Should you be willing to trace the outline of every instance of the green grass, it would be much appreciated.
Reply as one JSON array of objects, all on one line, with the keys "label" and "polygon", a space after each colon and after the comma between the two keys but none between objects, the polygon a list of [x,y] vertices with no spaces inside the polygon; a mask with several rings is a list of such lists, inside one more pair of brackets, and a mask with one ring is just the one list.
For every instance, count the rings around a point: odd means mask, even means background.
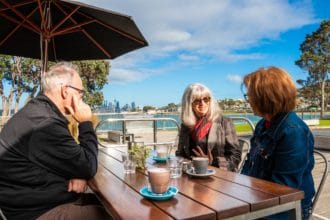
[{"label": "green grass", "polygon": [[248,124],[235,124],[235,128],[237,133],[241,133],[252,132],[251,129],[250,125]]},{"label": "green grass", "polygon": [[330,126],[330,119],[321,119],[320,122],[320,126]]},{"label": "green grass", "polygon": [[[237,133],[246,133],[251,132],[251,126],[250,128],[249,124],[235,124],[235,128]],[[330,119],[322,119],[321,121],[320,119],[320,123],[319,126],[322,127],[330,127]]]}]

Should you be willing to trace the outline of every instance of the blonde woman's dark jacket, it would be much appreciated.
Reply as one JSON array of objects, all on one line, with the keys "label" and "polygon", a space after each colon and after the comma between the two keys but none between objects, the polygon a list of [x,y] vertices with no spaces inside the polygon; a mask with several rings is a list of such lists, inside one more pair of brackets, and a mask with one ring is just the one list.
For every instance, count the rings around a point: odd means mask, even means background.
[{"label": "blonde woman's dark jacket", "polygon": [[[239,145],[238,140],[234,126],[231,120],[227,118],[219,116],[212,125],[207,136],[207,146],[211,151],[213,158],[212,166],[220,167],[219,157],[224,157],[227,162],[227,169],[231,171],[236,171],[241,160],[242,147]],[[192,152],[192,148],[196,147],[191,145],[190,129],[182,123],[179,135],[179,140],[178,149],[176,153],[177,156],[181,156],[190,159],[194,156]]]}]

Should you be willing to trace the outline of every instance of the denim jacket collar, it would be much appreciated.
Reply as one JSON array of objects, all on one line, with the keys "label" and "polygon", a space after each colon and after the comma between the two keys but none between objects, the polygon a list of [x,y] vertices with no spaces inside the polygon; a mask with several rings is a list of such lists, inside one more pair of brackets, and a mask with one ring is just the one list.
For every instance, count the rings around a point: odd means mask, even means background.
[{"label": "denim jacket collar", "polygon": [[260,126],[259,126],[255,129],[257,130],[256,134],[265,135],[272,139],[276,139],[277,133],[280,128],[281,124],[285,121],[289,114],[290,113],[280,113],[276,115],[272,121],[270,127],[266,129],[265,130],[265,126],[266,120],[264,119],[260,122]]}]

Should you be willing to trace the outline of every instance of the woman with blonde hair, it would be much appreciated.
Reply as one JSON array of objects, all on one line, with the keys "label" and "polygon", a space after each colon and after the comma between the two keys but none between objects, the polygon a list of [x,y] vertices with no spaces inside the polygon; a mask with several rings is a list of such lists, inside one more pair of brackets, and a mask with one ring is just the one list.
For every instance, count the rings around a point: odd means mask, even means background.
[{"label": "woman with blonde hair", "polygon": [[[314,141],[313,136],[308,126],[293,111],[296,106],[296,100],[297,90],[295,85],[289,74],[285,70],[275,67],[259,69],[245,76],[243,80],[242,88],[246,88],[247,93],[243,95],[247,98],[255,115],[263,118],[257,123],[255,131],[251,140],[251,148],[242,170],[243,174],[263,179],[296,188],[305,192],[305,196],[302,202],[302,219],[308,219],[311,206],[311,201],[315,193],[312,172],[314,164],[313,150],[314,146]],[[289,213],[285,212],[279,214],[267,217],[266,219],[289,219]]]},{"label": "woman with blonde hair", "polygon": [[195,156],[204,157],[208,157],[210,165],[232,171],[236,171],[241,160],[241,148],[238,143],[238,139],[232,122],[221,115],[221,111],[210,90],[204,85],[197,83],[189,85],[185,90],[182,99],[182,110],[181,117],[182,123],[179,135],[178,149],[176,155],[190,159]]}]

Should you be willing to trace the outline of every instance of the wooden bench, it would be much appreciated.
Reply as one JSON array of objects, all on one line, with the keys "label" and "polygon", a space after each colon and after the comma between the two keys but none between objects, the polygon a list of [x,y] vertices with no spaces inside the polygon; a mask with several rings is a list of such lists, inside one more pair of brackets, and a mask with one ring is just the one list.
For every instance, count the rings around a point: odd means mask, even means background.
[{"label": "wooden bench", "polygon": [[110,142],[120,143],[121,144],[125,142],[134,141],[134,134],[130,133],[126,133],[124,138],[124,136],[123,133],[119,131],[108,131],[107,133],[107,137]]}]

